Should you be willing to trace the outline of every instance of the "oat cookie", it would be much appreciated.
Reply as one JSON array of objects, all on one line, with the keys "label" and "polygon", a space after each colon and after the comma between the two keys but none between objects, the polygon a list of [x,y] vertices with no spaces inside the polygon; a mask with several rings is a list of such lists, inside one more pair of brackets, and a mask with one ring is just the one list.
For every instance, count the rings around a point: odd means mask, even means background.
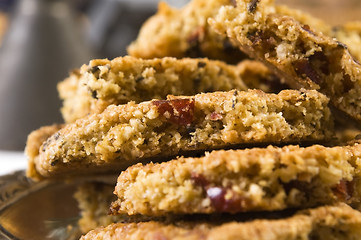
[{"label": "oat cookie", "polygon": [[94,112],[98,113],[104,110],[109,104],[124,104],[130,101],[140,102],[155,99],[165,99],[168,94],[177,95],[193,95],[201,92],[220,91],[228,91],[233,89],[244,90],[247,88],[241,79],[237,68],[219,61],[211,61],[207,59],[184,59],[178,60],[174,58],[167,58],[147,60],[127,56],[117,58],[111,61],[106,59],[90,61],[89,65],[83,65],[80,71],[75,71],[65,80],[58,85],[58,90],[64,102],[62,112],[64,118],[66,122],[74,122],[75,120]]},{"label": "oat cookie", "polygon": [[106,226],[112,223],[117,222],[122,220],[122,217],[118,216],[114,216],[108,215],[110,203],[116,199],[114,194],[111,193],[114,191],[114,184],[110,183],[98,182],[91,182],[80,185],[74,195],[74,197],[78,203],[79,208],[81,213],[81,217],[78,222],[79,227],[82,233],[86,233],[91,230],[101,226]]},{"label": "oat cookie", "polygon": [[34,161],[33,161],[39,154],[40,148],[43,143],[44,142],[51,136],[63,127],[65,125],[59,124],[54,124],[56,125],[46,126],[42,127],[30,133],[28,136],[26,144],[25,153],[29,160],[28,163],[27,175],[36,176],[37,176],[37,173],[35,169]]},{"label": "oat cookie", "polygon": [[163,57],[170,56],[179,58],[186,57],[207,57],[213,59],[225,60],[230,63],[237,63],[246,56],[231,44],[226,38],[215,33],[208,25],[207,19],[214,16],[222,5],[230,5],[235,2],[232,0],[193,0],[180,10],[172,8],[162,1],[159,5],[158,12],[145,23],[141,29],[138,37],[128,48],[128,54],[136,57],[147,58]]},{"label": "oat cookie", "polygon": [[[128,47],[128,53],[133,56],[144,58],[148,58],[172,56],[177,58],[186,57],[207,57],[213,59],[223,60],[230,63],[236,63],[245,58],[244,54],[230,42],[226,36],[221,36],[215,33],[213,29],[207,24],[207,19],[215,16],[221,6],[228,5],[233,6],[236,4],[235,0],[194,0],[180,10],[171,8],[165,3],[160,3],[158,12],[145,23],[141,29],[137,39]],[[321,20],[298,10],[288,8],[285,6],[278,6],[276,10],[280,13],[293,16],[298,20],[328,34],[332,32],[332,27]]]},{"label": "oat cookie", "polygon": [[303,148],[296,146],[257,148],[242,150],[214,151],[204,157],[196,158],[181,158],[164,163],[143,165],[138,163],[120,174],[114,193],[118,196],[118,200],[112,204],[112,213],[140,214],[154,216],[172,213],[177,214],[184,214],[226,212],[230,213],[256,211],[270,211],[298,207],[309,207],[341,201],[353,204],[359,204],[361,194],[359,190],[361,182],[360,173],[361,143],[350,146],[328,148],[319,145]]},{"label": "oat cookie", "polygon": [[295,9],[288,8],[287,6],[281,5],[275,6],[277,14],[291,16],[297,21],[305,25],[307,25],[316,32],[320,32],[333,38],[335,38],[339,41],[345,44],[352,55],[359,61],[361,61],[361,51],[360,47],[361,41],[361,22],[355,21],[346,23],[342,25],[338,26],[332,26],[326,23],[322,20],[308,14],[302,11]]},{"label": "oat cookie", "polygon": [[137,162],[151,158],[162,158],[195,151],[228,147],[240,144],[261,143],[280,143],[304,141],[321,141],[329,138],[332,134],[333,122],[328,105],[328,98],[314,90],[308,91],[286,90],[282,91],[278,94],[267,94],[259,90],[239,91],[233,90],[228,92],[217,92],[200,94],[190,97],[176,96],[169,96],[167,100],[155,100],[138,104],[131,102],[125,105],[110,105],[102,114],[94,114],[67,125],[53,135],[40,147],[41,151],[38,156],[30,160],[35,162],[35,168],[30,171],[36,172],[45,177],[54,177],[69,174],[76,174],[107,171],[119,171]]},{"label": "oat cookie", "polygon": [[353,59],[345,44],[317,31],[287,15],[282,15],[277,12],[272,0],[238,0],[237,7],[227,6],[222,7],[215,18],[209,20],[213,28],[221,34],[226,35],[245,52],[254,58],[262,61],[289,84],[295,88],[303,87],[319,90],[330,97],[331,103],[337,108],[357,120],[361,122],[361,65]]},{"label": "oat cookie", "polygon": [[327,35],[332,35],[333,31],[333,27],[322,20],[311,15],[306,12],[302,11],[298,9],[289,8],[288,6],[284,5],[275,5],[275,10],[277,14],[290,16],[296,20],[301,23],[309,26],[313,29],[317,30],[317,31]]},{"label": "oat cookie", "polygon": [[343,43],[346,44],[351,54],[359,61],[361,61],[361,47],[360,49],[361,41],[361,22],[354,21],[356,22],[349,22],[341,26],[333,28],[332,36],[333,36],[338,40]]},{"label": "oat cookie", "polygon": [[203,223],[186,224],[182,223],[174,224],[165,224],[157,222],[129,223],[125,224],[119,223],[96,229],[91,231],[87,235],[82,236],[81,240],[94,239],[110,240],[113,239],[140,239],[144,240],[173,239],[181,240],[186,239],[199,240],[197,239],[222,240],[309,240],[315,239],[326,240],[357,240],[361,238],[361,213],[343,204],[335,206],[323,206],[318,208],[301,211],[290,217],[281,219],[271,220],[262,219],[245,222],[230,222],[221,224]]}]

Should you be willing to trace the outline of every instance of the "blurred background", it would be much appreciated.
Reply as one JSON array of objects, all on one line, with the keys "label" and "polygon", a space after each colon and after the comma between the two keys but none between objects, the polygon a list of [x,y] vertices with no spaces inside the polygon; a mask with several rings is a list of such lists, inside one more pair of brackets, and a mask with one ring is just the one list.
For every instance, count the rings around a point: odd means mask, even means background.
[{"label": "blurred background", "polygon": [[[0,160],[7,158],[15,151],[20,152],[24,149],[27,135],[33,130],[45,125],[62,122],[59,109],[61,105],[56,88],[57,83],[67,77],[70,70],[79,67],[93,58],[107,58],[111,59],[126,54],[126,46],[136,38],[139,28],[145,20],[156,12],[158,1],[154,0],[0,0],[0,153],[8,153],[8,155],[0,154]],[[360,19],[361,0],[317,0],[278,0],[278,2],[308,11],[334,25],[339,25],[347,21]],[[167,0],[169,4],[175,7],[180,7],[186,4],[188,0]]]},{"label": "blurred background", "polygon": [[[125,55],[126,46],[136,38],[139,28],[145,20],[156,12],[158,1],[153,0],[21,0],[0,0],[0,150],[23,151],[28,133],[42,126],[63,122],[59,110],[61,105],[56,88],[56,84],[68,76],[69,71],[86,63],[93,58],[112,58]],[[181,7],[187,1],[177,0],[167,2],[176,7]]]}]

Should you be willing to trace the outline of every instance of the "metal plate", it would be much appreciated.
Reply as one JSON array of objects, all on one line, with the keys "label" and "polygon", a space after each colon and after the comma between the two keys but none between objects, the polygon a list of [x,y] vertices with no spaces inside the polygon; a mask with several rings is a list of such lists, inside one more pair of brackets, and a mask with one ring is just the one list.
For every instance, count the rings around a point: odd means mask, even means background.
[{"label": "metal plate", "polygon": [[77,228],[77,221],[79,218],[79,210],[73,195],[78,185],[85,182],[98,181],[110,182],[114,181],[114,176],[101,176],[80,178],[64,181],[48,181],[34,182],[26,177],[24,171],[20,171],[13,174],[0,176],[0,239],[32,239],[36,240],[43,239],[78,239],[80,234]]}]

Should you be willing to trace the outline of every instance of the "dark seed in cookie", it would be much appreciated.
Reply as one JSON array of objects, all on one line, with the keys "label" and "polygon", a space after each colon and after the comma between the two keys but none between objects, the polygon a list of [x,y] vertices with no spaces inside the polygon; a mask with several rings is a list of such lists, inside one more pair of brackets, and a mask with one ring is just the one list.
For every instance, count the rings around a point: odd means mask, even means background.
[{"label": "dark seed in cookie", "polygon": [[262,40],[261,36],[262,34],[262,32],[254,31],[252,32],[248,32],[247,34],[247,38],[251,41],[253,45],[255,45],[259,44]]},{"label": "dark seed in cookie", "polygon": [[348,49],[347,45],[341,42],[337,41],[336,40],[338,47],[340,47],[344,49]]},{"label": "dark seed in cookie", "polygon": [[97,91],[93,90],[92,89],[91,94],[92,98],[97,99],[98,99],[97,96]]},{"label": "dark seed in cookie", "polygon": [[136,82],[137,83],[138,83],[144,80],[144,78],[145,77],[141,76],[139,77],[135,80]]},{"label": "dark seed in cookie", "polygon": [[256,9],[259,2],[259,0],[252,0],[248,6],[248,10],[250,13],[254,13]]},{"label": "dark seed in cookie", "polygon": [[302,25],[302,27],[301,25],[302,29],[313,35],[315,35],[314,32],[313,33],[309,25]]},{"label": "dark seed in cookie", "polygon": [[55,166],[59,161],[60,160],[54,160],[56,161],[52,161],[50,164],[51,166]]},{"label": "dark seed in cookie", "polygon": [[94,74],[95,73],[100,70],[99,67],[100,66],[93,66],[95,67],[91,67],[89,70],[90,72]]},{"label": "dark seed in cookie", "polygon": [[233,95],[234,97],[232,99],[232,109],[234,109],[237,102],[236,96],[238,95],[238,91],[236,91],[238,90],[234,91]]},{"label": "dark seed in cookie", "polygon": [[206,64],[205,62],[198,62],[197,66],[199,67],[197,68],[203,68],[207,65]]},{"label": "dark seed in cookie", "polygon": [[54,134],[54,139],[57,140],[59,139],[60,135],[58,132]]}]

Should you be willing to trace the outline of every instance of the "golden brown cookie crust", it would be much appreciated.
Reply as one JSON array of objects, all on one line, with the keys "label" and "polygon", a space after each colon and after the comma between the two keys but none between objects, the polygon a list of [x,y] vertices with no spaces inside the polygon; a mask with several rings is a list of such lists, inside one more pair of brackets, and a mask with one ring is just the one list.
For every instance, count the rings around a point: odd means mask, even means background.
[{"label": "golden brown cookie crust", "polygon": [[226,35],[245,52],[251,56],[263,62],[289,84],[295,88],[303,87],[319,90],[328,96],[333,105],[356,120],[361,121],[361,66],[351,55],[344,44],[296,20],[291,16],[279,14],[271,0],[252,1],[248,0],[243,1],[239,0],[236,7],[227,6],[222,7],[218,15],[210,21],[212,27],[221,34]]},{"label": "golden brown cookie crust", "polygon": [[361,48],[359,47],[361,44],[361,22],[357,21],[353,21],[355,22],[348,22],[344,24],[341,26],[333,28],[332,35],[334,37],[341,42],[347,45],[348,48],[351,54],[359,61],[361,61]]},{"label": "golden brown cookie crust", "polygon": [[199,240],[197,239],[228,240],[309,240],[313,239],[328,240],[356,240],[361,238],[361,213],[345,205],[341,204],[336,206],[325,206],[300,212],[291,217],[275,220],[267,220],[261,219],[248,222],[231,222],[220,225],[212,225],[212,223],[203,223],[185,224],[179,223],[176,225],[164,224],[157,222],[130,223],[126,224],[119,223],[96,229],[91,231],[86,235],[82,236],[81,240],[94,239],[112,240],[113,239],[142,239],[146,240],[173,239],[181,240],[185,239]]},{"label": "golden brown cookie crust", "polygon": [[72,122],[91,113],[100,113],[108,106],[112,104],[124,104],[130,101],[140,102],[155,99],[165,99],[168,94],[177,95],[192,95],[203,92],[220,91],[228,91],[233,89],[246,90],[247,88],[240,77],[237,68],[219,61],[213,61],[206,59],[192,59],[186,58],[182,59],[168,58],[145,60],[133,57],[128,56],[116,58],[112,60],[102,59],[93,60],[87,65],[83,65],[80,71],[73,71],[70,76],[58,85],[58,89],[61,98],[64,102],[61,112],[66,122]]},{"label": "golden brown cookie crust", "polygon": [[45,141],[51,136],[58,131],[65,125],[61,124],[53,124],[55,125],[45,126],[40,128],[30,133],[27,139],[27,141],[25,151],[25,155],[27,156],[28,160],[28,164],[27,175],[36,176],[37,178],[42,177],[36,172],[35,167],[35,158],[39,157],[40,148]]},{"label": "golden brown cookie crust", "polygon": [[237,63],[246,57],[242,52],[233,47],[231,43],[224,37],[217,34],[208,26],[207,19],[214,16],[222,5],[229,5],[233,4],[233,0],[194,0],[189,2],[186,6],[181,9],[176,9],[172,8],[165,3],[161,2],[157,13],[144,23],[137,38],[128,48],[129,55],[137,57],[150,59],[151,58],[171,56],[179,58],[186,57],[207,57],[211,59],[216,59],[223,60],[230,63]]},{"label": "golden brown cookie crust", "polygon": [[74,195],[81,213],[81,217],[78,222],[79,227],[82,233],[86,233],[91,230],[101,226],[106,226],[110,224],[118,221],[122,219],[121,217],[108,215],[109,210],[109,206],[116,197],[112,193],[114,189],[114,183],[94,182],[90,182],[80,185]]},{"label": "golden brown cookie crust", "polygon": [[342,201],[352,204],[359,204],[360,200],[359,184],[361,184],[360,172],[361,166],[355,159],[361,158],[361,144],[351,146],[327,148],[319,145],[303,148],[296,146],[257,148],[243,150],[215,151],[201,158],[182,158],[159,164],[135,165],[120,174],[114,193],[118,196],[118,200],[111,205],[113,213],[139,214],[153,216],[168,214],[185,214],[227,212],[233,213],[255,211],[270,211],[301,207],[310,207]]},{"label": "golden brown cookie crust", "polygon": [[227,92],[219,92],[199,94],[191,97],[176,96],[169,96],[168,100],[155,100],[138,104],[131,102],[125,105],[110,105],[102,114],[94,114],[66,126],[52,136],[43,144],[42,149],[35,162],[36,171],[45,177],[53,177],[71,173],[85,173],[115,170],[120,170],[139,161],[154,157],[174,156],[182,152],[191,152],[197,150],[215,149],[238,144],[294,142],[303,141],[321,141],[329,138],[332,134],[333,122],[328,105],[328,99],[316,91],[306,91],[288,90],[282,91],[278,94],[267,94],[259,90],[239,91],[234,90]]}]

